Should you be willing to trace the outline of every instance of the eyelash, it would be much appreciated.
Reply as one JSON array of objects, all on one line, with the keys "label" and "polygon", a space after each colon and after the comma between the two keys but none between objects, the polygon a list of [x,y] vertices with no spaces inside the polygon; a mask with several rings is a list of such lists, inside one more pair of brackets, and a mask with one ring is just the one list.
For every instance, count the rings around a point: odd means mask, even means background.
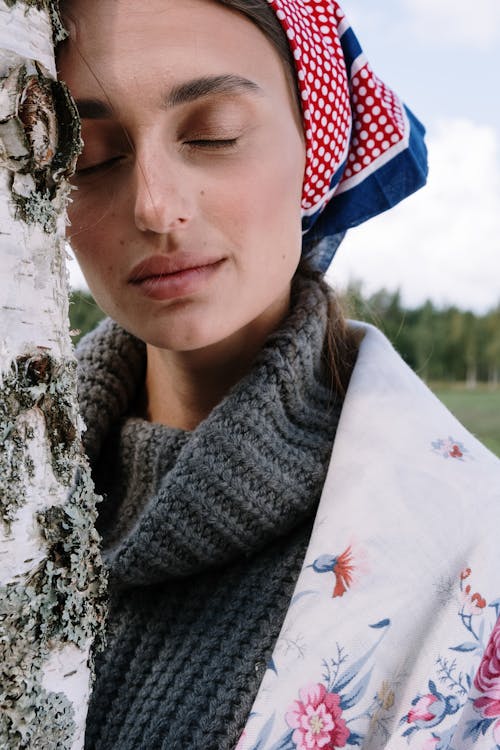
[{"label": "eyelash", "polygon": [[238,138],[233,138],[229,139],[198,139],[184,142],[189,146],[196,147],[218,149],[229,148],[233,147],[238,143]]},{"label": "eyelash", "polygon": [[90,175],[100,170],[104,169],[109,168],[119,161],[123,157],[115,157],[105,161],[92,166],[76,170],[75,173],[76,176],[80,176]]},{"label": "eyelash", "polygon": [[[198,147],[202,148],[217,149],[231,148],[235,146],[239,139],[237,138],[225,139],[198,139],[184,142],[188,146],[194,148]],[[90,175],[102,169],[108,168],[117,162],[121,160],[122,157],[117,157],[92,166],[76,170],[75,174],[81,177],[81,176]]]}]

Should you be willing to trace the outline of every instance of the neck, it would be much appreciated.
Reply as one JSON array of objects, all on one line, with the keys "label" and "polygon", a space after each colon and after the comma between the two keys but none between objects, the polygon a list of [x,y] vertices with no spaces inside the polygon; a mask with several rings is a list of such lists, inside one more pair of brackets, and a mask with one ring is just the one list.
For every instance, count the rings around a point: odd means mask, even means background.
[{"label": "neck", "polygon": [[286,295],[255,320],[226,339],[193,351],[176,351],[161,349],[147,345],[146,393],[148,420],[184,430],[194,430],[210,413],[236,383],[249,371],[256,356],[263,346],[266,339],[281,323],[289,310],[290,294],[289,289]]}]

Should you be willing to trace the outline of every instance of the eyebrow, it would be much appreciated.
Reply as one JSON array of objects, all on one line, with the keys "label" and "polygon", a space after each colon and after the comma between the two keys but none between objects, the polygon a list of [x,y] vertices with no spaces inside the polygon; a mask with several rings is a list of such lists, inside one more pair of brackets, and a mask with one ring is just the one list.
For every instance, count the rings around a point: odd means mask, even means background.
[{"label": "eyebrow", "polygon": [[[170,108],[194,101],[211,94],[235,94],[242,93],[263,94],[262,88],[256,83],[241,76],[230,74],[199,77],[174,86],[163,99],[164,107]],[[75,101],[79,115],[82,119],[107,119],[112,117],[113,113],[110,104],[99,99],[86,98]]]},{"label": "eyebrow", "polygon": [[225,75],[209,76],[197,78],[175,86],[170,90],[165,102],[167,107],[171,107],[190,102],[207,95],[223,93],[229,94],[234,93],[263,93],[261,88],[254,82],[241,76],[226,74]]}]

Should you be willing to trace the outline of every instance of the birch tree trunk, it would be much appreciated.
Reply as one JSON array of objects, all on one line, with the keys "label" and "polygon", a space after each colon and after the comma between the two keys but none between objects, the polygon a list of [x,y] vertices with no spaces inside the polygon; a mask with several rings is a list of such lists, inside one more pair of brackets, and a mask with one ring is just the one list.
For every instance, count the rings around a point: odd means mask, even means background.
[{"label": "birch tree trunk", "polygon": [[76,371],[67,322],[68,303],[64,237],[69,189],[66,178],[72,169],[80,147],[79,124],[73,104],[64,86],[55,82],[54,41],[63,33],[53,0],[0,0],[0,518],[0,748],[81,749],[92,673],[91,645],[103,632],[105,584],[94,526],[96,500],[81,442],[76,397]]}]

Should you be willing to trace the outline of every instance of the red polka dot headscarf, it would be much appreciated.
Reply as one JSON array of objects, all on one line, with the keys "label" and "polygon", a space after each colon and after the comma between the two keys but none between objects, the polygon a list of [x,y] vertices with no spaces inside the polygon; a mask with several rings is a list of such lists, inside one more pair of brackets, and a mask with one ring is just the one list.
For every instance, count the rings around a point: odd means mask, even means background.
[{"label": "red polka dot headscarf", "polygon": [[302,219],[304,238],[304,252],[321,238],[330,238],[315,249],[314,262],[323,272],[327,268],[336,249],[346,230],[391,207],[426,183],[427,161],[423,126],[390,88],[373,73],[343,12],[335,0],[268,0],[286,34],[294,57],[302,105],[306,148],[306,163],[302,197]]}]

